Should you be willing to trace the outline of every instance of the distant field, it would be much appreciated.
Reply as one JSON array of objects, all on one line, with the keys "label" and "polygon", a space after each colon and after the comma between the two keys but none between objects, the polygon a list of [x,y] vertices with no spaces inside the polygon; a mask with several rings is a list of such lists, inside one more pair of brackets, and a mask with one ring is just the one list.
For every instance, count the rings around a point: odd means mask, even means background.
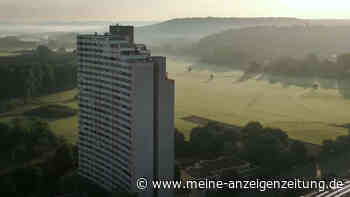
[{"label": "distant field", "polygon": [[1,52],[0,50],[0,57],[3,56],[9,56],[18,55],[16,53],[10,52]]},{"label": "distant field", "polygon": [[[49,123],[50,126],[56,134],[64,136],[71,142],[75,143],[77,139],[78,129],[77,115],[72,117],[51,121]],[[77,93],[77,90],[69,90],[71,91],[67,91],[40,98],[40,101],[44,103],[56,103],[69,106],[70,107],[75,109],[79,109],[77,103],[74,99]]]},{"label": "distant field", "polygon": [[[30,105],[16,109],[13,113],[17,113],[22,111],[20,110],[29,111],[34,108],[38,107],[42,105],[52,104],[56,104],[65,105],[70,107],[76,109],[78,108],[77,103],[74,99],[75,95],[77,94],[77,90],[68,90],[70,91],[66,91],[42,97],[39,98],[34,100]],[[49,123],[50,126],[56,134],[66,137],[69,142],[74,143],[76,142],[77,138],[77,127],[78,129],[77,122],[77,116],[72,116],[74,117],[70,117],[56,120],[50,120]],[[14,118],[15,117],[9,116],[8,117],[0,118],[1,123],[2,122],[7,122]]]},{"label": "distant field", "polygon": [[[264,81],[251,80],[240,83],[233,82],[240,77],[241,73],[237,72],[224,72],[214,73],[214,79],[209,82],[210,71],[204,70],[199,71],[194,64],[194,71],[190,72],[186,72],[187,67],[192,63],[189,61],[183,61],[172,58],[168,58],[168,67],[169,77],[175,79],[176,92],[175,111],[175,126],[189,138],[191,129],[198,125],[183,120],[182,118],[193,115],[239,126],[243,126],[250,121],[259,121],[266,126],[281,128],[287,132],[290,137],[312,143],[320,144],[324,139],[333,139],[338,136],[347,134],[347,130],[339,127],[335,127],[330,125],[350,123],[350,116],[348,112],[350,108],[350,100],[345,99],[334,90],[319,90],[315,91],[294,86],[284,87],[280,84],[270,84]],[[71,142],[75,142],[77,138],[77,116],[68,118],[51,121],[49,123],[51,127],[56,133],[67,137]],[[62,104],[77,109],[78,105],[74,98],[77,94],[77,90],[71,90],[39,98],[35,100],[36,105],[45,104]],[[10,117],[3,117],[0,121],[9,121]]]},{"label": "distant field", "polygon": [[319,144],[325,139],[333,139],[338,136],[347,134],[346,129],[330,126],[332,124],[342,124],[350,122],[350,117],[347,109],[350,109],[350,100],[346,100],[334,90],[319,90],[315,91],[294,86],[284,87],[280,83],[272,84],[265,81],[250,80],[245,82],[238,83],[234,82],[240,77],[241,73],[237,72],[222,72],[214,73],[214,80],[209,81],[209,77],[212,72],[206,70],[196,71],[197,65],[193,65],[194,71],[190,72],[186,72],[186,68],[191,64],[189,62],[176,60],[172,58],[168,58],[168,67],[169,77],[175,79],[176,93],[176,126],[182,131],[188,135],[190,130],[194,125],[190,125],[182,120],[181,118],[192,115],[200,116],[226,123],[241,126],[246,124],[250,121],[261,121],[265,126],[281,128],[287,132],[290,137],[309,142]]}]

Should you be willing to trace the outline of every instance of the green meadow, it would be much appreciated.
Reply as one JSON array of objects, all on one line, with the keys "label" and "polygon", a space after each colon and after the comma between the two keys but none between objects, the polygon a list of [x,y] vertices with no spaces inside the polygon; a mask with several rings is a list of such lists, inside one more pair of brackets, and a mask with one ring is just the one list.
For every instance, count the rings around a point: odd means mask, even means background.
[{"label": "green meadow", "polygon": [[[294,86],[285,86],[279,83],[272,84],[266,81],[253,79],[243,82],[236,82],[243,73],[229,71],[213,72],[210,70],[201,69],[196,71],[195,67],[205,67],[208,65],[193,65],[194,71],[190,72],[185,72],[190,63],[184,61],[180,61],[173,58],[168,58],[168,67],[169,77],[175,79],[176,89],[176,127],[188,135],[191,127],[196,126],[185,122],[179,118],[191,115],[195,115],[231,124],[242,126],[246,124],[250,121],[258,121],[269,127],[275,127],[280,128],[286,131],[290,137],[309,142],[319,144],[325,139],[333,139],[340,135],[347,135],[347,130],[343,128],[334,126],[334,124],[342,124],[349,123],[350,117],[347,109],[350,109],[350,100],[345,99],[334,89],[322,89],[316,90]],[[210,74],[214,74],[214,80],[209,80]]]},{"label": "green meadow", "polygon": [[[12,119],[16,117],[22,117],[17,114],[37,108],[44,105],[53,104],[65,105],[70,107],[74,109],[78,109],[77,101],[73,99],[77,95],[77,90],[70,90],[50,95],[37,98],[33,100],[30,104],[23,106],[19,107],[13,111],[7,114],[4,117],[0,118],[0,121],[4,122],[8,122]],[[53,120],[47,120],[51,128],[57,135],[64,136],[70,143],[75,143],[77,139],[77,131],[78,125],[77,120],[77,116],[71,116],[71,117]]]},{"label": "green meadow", "polygon": [[[194,65],[192,73],[187,71],[188,66],[193,65],[193,62],[186,60],[180,60],[173,57],[169,57],[167,67],[170,78],[175,79],[176,92],[175,93],[175,126],[189,138],[191,129],[197,125],[181,119],[187,116],[194,115],[227,123],[242,126],[246,124],[250,121],[258,121],[266,126],[280,128],[287,132],[290,137],[308,142],[318,144],[327,139],[333,139],[338,136],[347,134],[347,130],[341,127],[333,126],[344,124],[350,122],[350,117],[347,109],[350,109],[350,100],[345,99],[334,89],[322,89],[316,90],[294,86],[284,86],[279,83],[272,84],[266,81],[253,79],[242,82],[236,82],[242,74],[241,72],[226,71],[216,72],[209,70],[196,68],[202,68],[201,65]],[[77,93],[76,89],[37,98],[29,108],[37,107],[44,104],[59,104],[78,109],[77,101],[73,99]],[[50,127],[58,134],[64,136],[71,142],[75,142],[77,138],[77,116],[55,120],[49,120]],[[12,117],[3,117],[0,121],[9,121]],[[215,74],[213,80],[209,80],[211,73]]]},{"label": "green meadow", "polygon": [[3,56],[1,57],[6,56],[11,56],[16,55],[16,53],[4,51],[0,51],[0,57]]}]

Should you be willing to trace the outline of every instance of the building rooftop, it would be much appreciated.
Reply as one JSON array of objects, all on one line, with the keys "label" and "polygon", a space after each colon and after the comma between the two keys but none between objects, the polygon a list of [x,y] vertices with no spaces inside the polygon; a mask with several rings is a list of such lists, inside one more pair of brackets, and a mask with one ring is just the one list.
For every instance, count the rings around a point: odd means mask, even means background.
[{"label": "building rooftop", "polygon": [[[141,62],[150,62],[151,60],[149,57],[151,56],[151,52],[147,48],[145,44],[136,44],[133,42],[130,42],[130,38],[131,36],[133,41],[133,31],[132,33],[129,31],[134,30],[129,28],[129,26],[110,26],[114,28],[113,33],[110,32],[102,34],[95,33],[93,34],[79,34],[77,39],[83,39],[90,40],[85,45],[93,46],[97,47],[110,48],[116,54],[116,58],[122,61],[130,63]],[[81,44],[84,45],[84,43],[82,40]],[[118,42],[110,42],[112,41],[120,41]],[[120,34],[118,33],[120,29]],[[94,40],[96,42],[94,45]],[[102,41],[107,41],[105,43]]]}]

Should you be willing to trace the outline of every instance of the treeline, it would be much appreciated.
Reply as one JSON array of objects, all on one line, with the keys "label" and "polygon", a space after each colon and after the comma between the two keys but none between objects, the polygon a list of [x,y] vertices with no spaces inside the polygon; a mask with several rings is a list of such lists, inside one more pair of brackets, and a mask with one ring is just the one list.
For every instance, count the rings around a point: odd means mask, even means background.
[{"label": "treeline", "polygon": [[[259,122],[250,122],[239,131],[213,124],[209,124],[203,127],[197,127],[193,129],[189,141],[185,141],[183,135],[176,131],[175,144],[175,154],[178,159],[189,158],[196,158],[196,161],[200,160],[215,159],[222,156],[238,158],[249,162],[253,166],[259,167],[248,175],[236,170],[231,170],[222,174],[220,178],[230,180],[244,178],[245,181],[248,178],[253,180],[257,178],[261,180],[282,179],[292,179],[297,176],[302,177],[310,177],[311,175],[296,173],[292,175],[286,175],[290,170],[300,166],[309,165],[314,159],[309,155],[304,143],[290,139],[288,135],[283,131],[279,129],[264,127]],[[243,196],[272,196],[298,196],[307,191],[300,190],[272,191],[263,193],[252,190],[247,193],[247,191],[233,190],[221,190],[219,191],[210,191],[209,196],[240,196],[239,192],[245,192]]]},{"label": "treeline", "polygon": [[200,41],[192,45],[184,54],[188,53],[197,56],[203,61],[209,63],[220,64],[240,68],[240,66],[245,65],[252,61],[263,62],[267,60],[276,59],[282,57],[290,57],[299,58],[309,54],[316,54],[323,58],[333,55],[350,51],[350,40],[347,38],[350,33],[350,26],[337,26],[333,27],[325,26],[313,26],[301,25],[299,26],[287,26],[283,27],[267,26],[250,27],[246,28],[229,30],[202,38]]},{"label": "treeline", "polygon": [[[322,146],[323,147],[322,151],[322,155],[326,158],[328,158],[336,155],[340,155],[346,153],[347,153],[350,151],[350,133],[349,134],[349,135],[343,136],[339,136],[334,140],[324,140]],[[350,131],[350,129],[349,128],[349,133]]]},{"label": "treeline", "polygon": [[33,117],[38,117],[44,119],[56,119],[65,118],[73,116],[77,114],[77,110],[64,105],[50,104],[51,105],[47,105],[41,106],[39,107],[23,113],[24,116]]},{"label": "treeline", "polygon": [[176,158],[184,158],[213,159],[223,156],[234,156],[245,160],[255,165],[259,166],[262,170],[263,175],[267,175],[269,178],[280,175],[294,166],[303,165],[308,162],[313,161],[320,161],[324,159],[328,160],[333,157],[341,155],[346,153],[350,153],[350,128],[348,135],[340,136],[333,140],[325,140],[320,147],[320,152],[318,155],[310,154],[303,142],[294,140],[289,137],[286,132],[280,129],[276,128],[263,127],[259,122],[250,122],[239,130],[228,128],[212,123],[205,126],[196,127],[192,129],[189,141],[186,141],[183,134],[176,130],[175,133],[175,152]]},{"label": "treeline", "polygon": [[15,119],[8,124],[0,123],[0,148],[1,152],[0,165],[0,184],[2,196],[25,197],[31,196],[40,197],[55,196],[72,195],[94,197],[98,197],[102,196],[109,197],[135,197],[135,195],[123,192],[117,192],[110,193],[81,177],[76,173],[78,162],[78,150],[76,145],[69,144],[62,138],[55,135],[49,127],[48,123],[38,119]]},{"label": "treeline", "polygon": [[64,139],[57,136],[50,130],[48,123],[37,119],[15,119],[8,124],[0,123],[0,137],[1,161],[0,179],[1,193],[8,196],[22,197],[27,196],[45,196],[54,195],[57,190],[56,184],[60,177],[77,165],[77,150],[73,146],[66,143]]},{"label": "treeline", "polygon": [[[211,159],[215,159],[221,156],[232,157],[238,158],[247,161],[255,166],[258,166],[258,170],[254,171],[250,178],[264,180],[279,179],[283,180],[296,178],[311,179],[315,178],[316,174],[316,169],[315,165],[317,162],[322,169],[322,178],[326,180],[333,180],[340,172],[336,172],[334,168],[330,164],[334,158],[342,157],[349,154],[350,139],[350,135],[337,137],[337,140],[325,140],[320,147],[320,153],[316,155],[312,152],[316,150],[311,150],[305,146],[303,142],[291,139],[284,131],[280,129],[264,127],[258,122],[251,122],[239,130],[227,128],[214,124],[193,128],[189,141],[185,141],[184,135],[177,131],[175,133],[175,154],[177,159],[185,161],[187,157],[197,161]],[[294,190],[278,191],[266,192],[266,196],[293,196],[300,196],[311,191],[305,190]],[[223,190],[218,193],[214,191],[213,196],[234,196],[241,191]],[[231,179],[233,178],[239,179],[239,172],[232,171],[231,174],[224,174]],[[339,168],[343,168],[347,170],[346,165],[340,161],[337,164]],[[252,191],[253,197],[257,194]],[[261,196],[265,196],[261,193],[257,192]],[[227,177],[220,177],[224,179]]]},{"label": "treeline", "polygon": [[322,60],[315,55],[306,55],[304,58],[290,58],[292,57],[279,58],[270,62],[265,63],[261,63],[253,62],[244,68],[245,74],[247,76],[253,76],[262,73],[282,76],[301,77],[316,77],[338,79],[344,79],[349,78],[350,74],[350,54],[343,54],[339,55],[332,60]]},{"label": "treeline", "polygon": [[40,120],[33,119],[33,120],[15,119],[9,124],[0,123],[0,140],[1,160],[2,162],[1,169],[5,169],[12,166],[12,164],[19,164],[40,156],[46,152],[53,151],[61,142],[62,144],[62,139],[58,138],[49,128],[48,124]]},{"label": "treeline", "polygon": [[281,58],[273,61],[263,68],[264,72],[273,74],[293,76],[300,76],[321,77],[343,79],[349,77],[350,65],[350,54],[342,54],[337,56],[335,61],[325,60],[320,60],[317,56],[313,55],[309,55],[304,58],[300,59],[290,58]]},{"label": "treeline", "polygon": [[35,96],[51,93],[76,87],[76,79],[77,81],[76,72],[76,62],[74,54],[70,53],[54,52],[44,46],[39,46],[38,48],[30,53],[16,56],[0,57],[0,101],[15,98],[22,98],[26,99]]},{"label": "treeline", "polygon": [[193,18],[178,18],[147,26],[136,27],[135,30],[136,37],[139,41],[144,42],[149,45],[158,45],[174,39],[185,39],[189,41],[197,41],[205,36],[206,36],[232,29],[236,29],[260,26],[277,26],[286,27],[300,25],[298,26],[313,25],[321,25],[334,27],[350,25],[350,20],[307,20],[294,18],[276,17],[259,17],[253,18],[223,17],[195,17]]},{"label": "treeline", "polygon": [[177,158],[196,157],[194,158],[212,159],[223,155],[230,156],[234,156],[250,162],[252,164],[260,167],[260,176],[269,178],[278,176],[285,170],[297,165],[310,161],[307,151],[303,143],[293,140],[291,140],[285,132],[279,129],[269,128],[263,127],[259,122],[251,122],[244,127],[239,131],[237,131],[219,126],[215,124],[209,124],[203,127],[197,127],[192,130],[189,142],[184,140],[184,136],[180,133],[176,131],[175,142],[175,153]]}]

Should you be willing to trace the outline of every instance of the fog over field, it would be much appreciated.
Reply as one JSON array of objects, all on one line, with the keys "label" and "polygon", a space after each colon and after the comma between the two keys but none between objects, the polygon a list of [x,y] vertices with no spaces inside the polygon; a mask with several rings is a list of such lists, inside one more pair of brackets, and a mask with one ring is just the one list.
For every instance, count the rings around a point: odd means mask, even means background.
[{"label": "fog over field", "polygon": [[93,21],[89,22],[83,21],[64,21],[30,22],[22,22],[14,21],[10,22],[0,21],[0,37],[12,35],[37,34],[49,33],[58,32],[78,32],[80,33],[87,32],[91,33],[96,32],[104,32],[108,31],[108,26],[114,24],[129,25],[133,25],[137,27],[157,23],[157,21]]},{"label": "fog over field", "polygon": [[[112,179],[130,177],[133,173],[126,167],[133,156],[131,152],[146,141],[151,153],[151,163],[157,160],[162,161],[161,155],[175,155],[175,159],[169,157],[170,174],[174,173],[176,180],[198,179],[213,176],[225,179],[287,179],[326,180],[339,176],[341,180],[349,178],[350,148],[350,19],[312,19],[288,17],[241,17],[182,17],[174,19],[146,17],[150,21],[124,20],[105,17],[109,20],[79,20],[67,19],[43,20],[41,13],[37,13],[37,17],[42,19],[22,22],[18,20],[0,21],[0,145],[2,157],[0,161],[0,178],[0,184],[10,197],[22,190],[26,192],[15,197],[45,197],[49,194],[83,194],[87,196],[117,197],[135,197],[134,193],[107,192],[94,183],[86,182],[79,176],[80,169],[76,166],[93,162],[87,171],[108,173],[112,172]],[[153,106],[166,98],[162,93],[166,86],[155,86],[170,79],[175,83],[174,106],[167,101],[158,105],[158,112],[147,108],[151,124],[155,125],[162,113],[169,116],[167,123],[174,118],[175,128],[170,124],[166,127],[137,127],[138,121],[133,109]],[[277,190],[260,193],[235,191],[210,191],[208,196],[233,197],[296,197],[313,192],[310,197],[318,195],[316,190]],[[105,34],[111,25],[134,25],[135,43],[125,43],[130,36]],[[161,79],[154,77],[158,67],[149,63],[156,59],[149,56],[166,56],[166,75]],[[154,152],[166,137],[162,132],[168,132],[166,143],[170,147]],[[179,196],[187,196],[191,191],[180,190],[175,192]],[[136,85],[135,80],[147,80],[146,87]],[[141,65],[146,73],[129,72]],[[136,97],[141,97],[142,104],[133,105]],[[141,2],[156,7],[155,0]],[[315,1],[309,0],[305,5],[309,6],[318,5]],[[98,33],[95,38],[78,35]],[[278,1],[280,6],[297,4]],[[208,0],[203,3],[219,5],[216,1]],[[149,99],[144,99],[145,90],[151,93]],[[108,168],[109,163],[116,161],[118,165]],[[148,48],[140,47],[139,43],[145,43]],[[161,1],[169,6],[174,2]],[[94,11],[95,7],[87,7],[86,10]],[[149,72],[149,77],[139,76]],[[107,157],[98,157],[108,152]],[[336,193],[340,197],[335,189],[328,194]],[[118,164],[120,158],[126,160]],[[173,108],[174,114],[168,112]],[[275,0],[264,0],[271,3]],[[145,12],[134,12],[141,15]]]},{"label": "fog over field", "polygon": [[[284,129],[292,138],[321,145],[324,139],[333,139],[346,133],[346,129],[340,126],[349,123],[345,108],[349,107],[350,89],[348,80],[335,72],[342,73],[343,69],[341,65],[336,69],[333,61],[322,63],[323,59],[332,58],[334,54],[350,51],[346,35],[349,29],[350,21],[344,20],[309,20],[293,18],[181,18],[163,22],[125,21],[119,24],[135,25],[137,41],[146,42],[154,50],[153,55],[166,53],[168,57],[168,75],[176,81],[176,127],[189,136],[192,128],[197,125],[182,119],[194,115],[239,126],[243,126],[251,121],[258,121],[267,126]],[[107,31],[108,26],[115,23],[110,21],[90,22],[46,22],[17,25],[10,23],[0,23],[1,29],[16,35],[20,42],[13,39],[1,40],[4,46],[11,47],[11,43],[19,47],[35,47],[34,42],[43,43],[54,49],[61,47],[75,49],[75,38],[77,34],[97,31],[102,32]],[[278,57],[293,57],[300,58],[315,51],[315,57],[307,57],[304,62],[298,63],[288,59],[279,62]],[[51,123],[67,134],[74,129],[55,123]],[[255,60],[263,68],[264,72],[259,68],[253,69],[246,65]],[[304,64],[318,64],[327,72],[317,71],[316,67],[305,68]],[[265,65],[267,60],[271,61],[276,60],[281,66],[282,70],[273,63]],[[17,53],[5,50],[0,55],[7,56]],[[268,41],[275,38],[274,44],[268,45]],[[318,90],[312,87],[318,83]],[[314,59],[323,54],[320,60]],[[325,76],[317,73],[326,74],[334,74]],[[190,67],[193,72],[187,72]],[[335,71],[328,72],[334,67]],[[331,39],[321,41],[327,37]],[[262,49],[262,53],[257,52]]]},{"label": "fog over field", "polygon": [[350,0],[97,0],[0,0],[0,197],[235,197],[350,197]]},{"label": "fog over field", "polygon": [[[255,78],[242,82],[237,82],[244,73],[237,71],[222,70],[218,73],[214,65],[193,62],[174,57],[168,57],[168,68],[169,76],[176,80],[176,125],[180,130],[184,129],[188,131],[193,125],[181,119],[185,117],[195,115],[235,125],[242,126],[251,121],[259,121],[267,126],[284,129],[292,138],[318,144],[325,139],[335,138],[338,136],[346,134],[347,129],[335,126],[345,124],[349,121],[348,113],[345,109],[350,107],[350,100],[343,97],[336,88],[336,81],[327,83],[333,85],[334,88],[326,87],[327,81],[320,81],[323,85],[321,89],[315,90],[312,88],[313,80],[292,77],[283,81],[278,81],[271,83],[269,81],[275,81],[273,77],[262,79]],[[186,72],[188,65],[192,65],[194,71],[190,72]],[[214,79],[210,81],[210,74],[214,74]],[[349,80],[343,83],[350,84]],[[301,86],[303,83],[305,87]]]}]

